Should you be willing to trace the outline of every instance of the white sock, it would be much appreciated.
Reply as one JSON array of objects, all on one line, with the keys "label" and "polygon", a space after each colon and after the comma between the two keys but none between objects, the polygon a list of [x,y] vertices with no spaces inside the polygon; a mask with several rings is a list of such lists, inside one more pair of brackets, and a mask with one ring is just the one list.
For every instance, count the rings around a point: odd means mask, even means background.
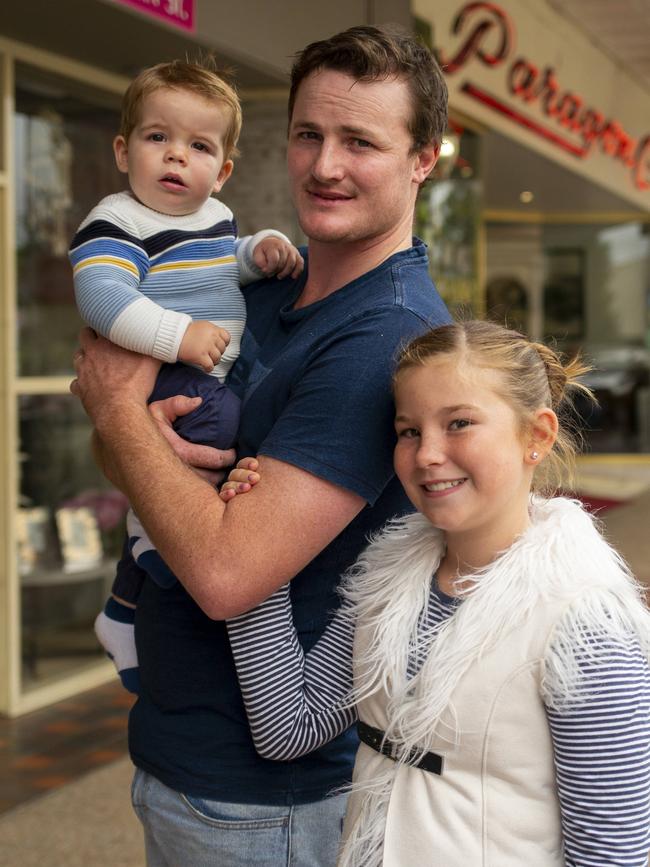
[{"label": "white sock", "polygon": [[112,658],[118,672],[124,669],[138,668],[138,662],[133,623],[120,622],[108,616],[104,610],[95,619],[94,629],[98,639],[108,654]]}]

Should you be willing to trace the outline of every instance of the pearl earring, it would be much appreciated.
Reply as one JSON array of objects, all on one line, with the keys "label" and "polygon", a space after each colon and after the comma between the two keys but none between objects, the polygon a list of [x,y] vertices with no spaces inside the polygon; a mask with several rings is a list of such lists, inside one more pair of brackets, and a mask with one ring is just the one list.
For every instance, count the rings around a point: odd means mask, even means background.
[{"label": "pearl earring", "polygon": [[539,458],[539,454],[537,451],[533,451],[530,456],[531,460],[535,461]]}]

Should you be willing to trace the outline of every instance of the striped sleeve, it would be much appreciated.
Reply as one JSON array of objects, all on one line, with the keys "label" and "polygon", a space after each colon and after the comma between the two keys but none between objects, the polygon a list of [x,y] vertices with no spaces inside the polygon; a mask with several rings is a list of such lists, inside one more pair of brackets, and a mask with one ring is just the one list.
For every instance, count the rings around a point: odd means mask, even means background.
[{"label": "striped sleeve", "polygon": [[546,706],[554,750],[567,867],[605,867],[611,865],[625,865],[629,867],[647,867],[650,844],[650,669],[638,645],[632,640],[626,643],[610,638],[592,637],[588,648],[575,653],[581,676],[576,701],[563,710]]},{"label": "striped sleeve", "polygon": [[142,294],[140,284],[149,271],[150,261],[143,242],[124,216],[114,222],[105,218],[110,211],[102,202],[84,222],[72,242],[69,253],[73,271],[76,302],[83,319],[96,331],[122,347],[169,362],[176,361],[180,344],[191,319],[188,315],[164,308]]},{"label": "striped sleeve", "polygon": [[148,270],[148,257],[141,240],[122,226],[100,218],[92,219],[92,211],[89,220],[84,222],[71,243],[69,255],[72,266],[77,306],[85,321],[101,334],[107,337],[114,321],[124,308],[140,297],[138,287]]},{"label": "striped sleeve", "polygon": [[265,758],[277,760],[291,760],[314,750],[331,740],[350,726],[356,719],[356,710],[348,705],[352,683],[352,659],[353,625],[343,608],[338,611],[315,646],[305,655],[299,642],[293,622],[288,583],[250,612],[227,621],[228,633],[253,739],[258,753]]}]

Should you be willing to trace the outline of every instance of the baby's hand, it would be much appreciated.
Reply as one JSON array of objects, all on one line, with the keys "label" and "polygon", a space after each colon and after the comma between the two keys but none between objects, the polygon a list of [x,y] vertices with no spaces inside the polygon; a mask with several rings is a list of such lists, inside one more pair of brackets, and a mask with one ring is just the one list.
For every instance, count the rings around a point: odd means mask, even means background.
[{"label": "baby's hand", "polygon": [[221,488],[219,496],[225,503],[237,496],[235,495],[250,491],[252,487],[260,481],[260,475],[257,471],[260,466],[256,458],[243,458],[237,464],[236,468],[229,473],[228,478]]},{"label": "baby's hand", "polygon": [[283,239],[275,236],[270,236],[261,240],[255,247],[253,251],[253,260],[256,266],[267,276],[276,275],[280,279],[290,275],[294,279],[302,273],[304,265],[303,259],[297,248]]},{"label": "baby's hand", "polygon": [[207,321],[200,320],[191,322],[186,331],[181,343],[178,354],[178,360],[200,366],[206,373],[210,373],[219,362],[230,340],[230,335],[228,331]]}]

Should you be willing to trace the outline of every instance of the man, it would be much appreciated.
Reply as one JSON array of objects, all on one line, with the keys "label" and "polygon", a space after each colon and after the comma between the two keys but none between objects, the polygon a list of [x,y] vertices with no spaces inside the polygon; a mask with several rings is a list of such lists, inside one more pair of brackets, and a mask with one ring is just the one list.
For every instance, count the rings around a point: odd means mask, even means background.
[{"label": "man", "polygon": [[[410,237],[417,190],[434,168],[446,122],[446,86],[431,54],[409,36],[359,26],[306,48],[294,64],[289,104],[288,167],[293,199],[309,244],[305,273],[297,280],[253,284],[247,294],[248,326],[231,384],[243,398],[238,454],[258,455],[262,480],[250,493],[223,504],[213,487],[197,476],[167,444],[146,406],[158,366],[149,359],[120,350],[86,330],[76,357],[77,381],[73,385],[95,425],[98,455],[109,476],[126,492],[154,544],[182,583],[166,591],[147,580],[135,620],[142,690],[130,718],[130,752],[137,765],[133,802],[144,824],[150,865],[332,865],[335,860],[345,796],[325,797],[349,778],[357,741],[352,731],[318,751],[289,764],[263,761],[253,749],[222,619],[249,609],[291,578],[294,619],[305,650],[314,645],[338,603],[336,589],[340,573],[355,560],[369,533],[409,506],[392,473],[393,426],[390,378],[395,352],[409,338],[450,318],[428,277],[426,251]],[[202,449],[177,443],[178,453],[196,465],[207,461]],[[180,397],[173,409],[185,409]]]}]

